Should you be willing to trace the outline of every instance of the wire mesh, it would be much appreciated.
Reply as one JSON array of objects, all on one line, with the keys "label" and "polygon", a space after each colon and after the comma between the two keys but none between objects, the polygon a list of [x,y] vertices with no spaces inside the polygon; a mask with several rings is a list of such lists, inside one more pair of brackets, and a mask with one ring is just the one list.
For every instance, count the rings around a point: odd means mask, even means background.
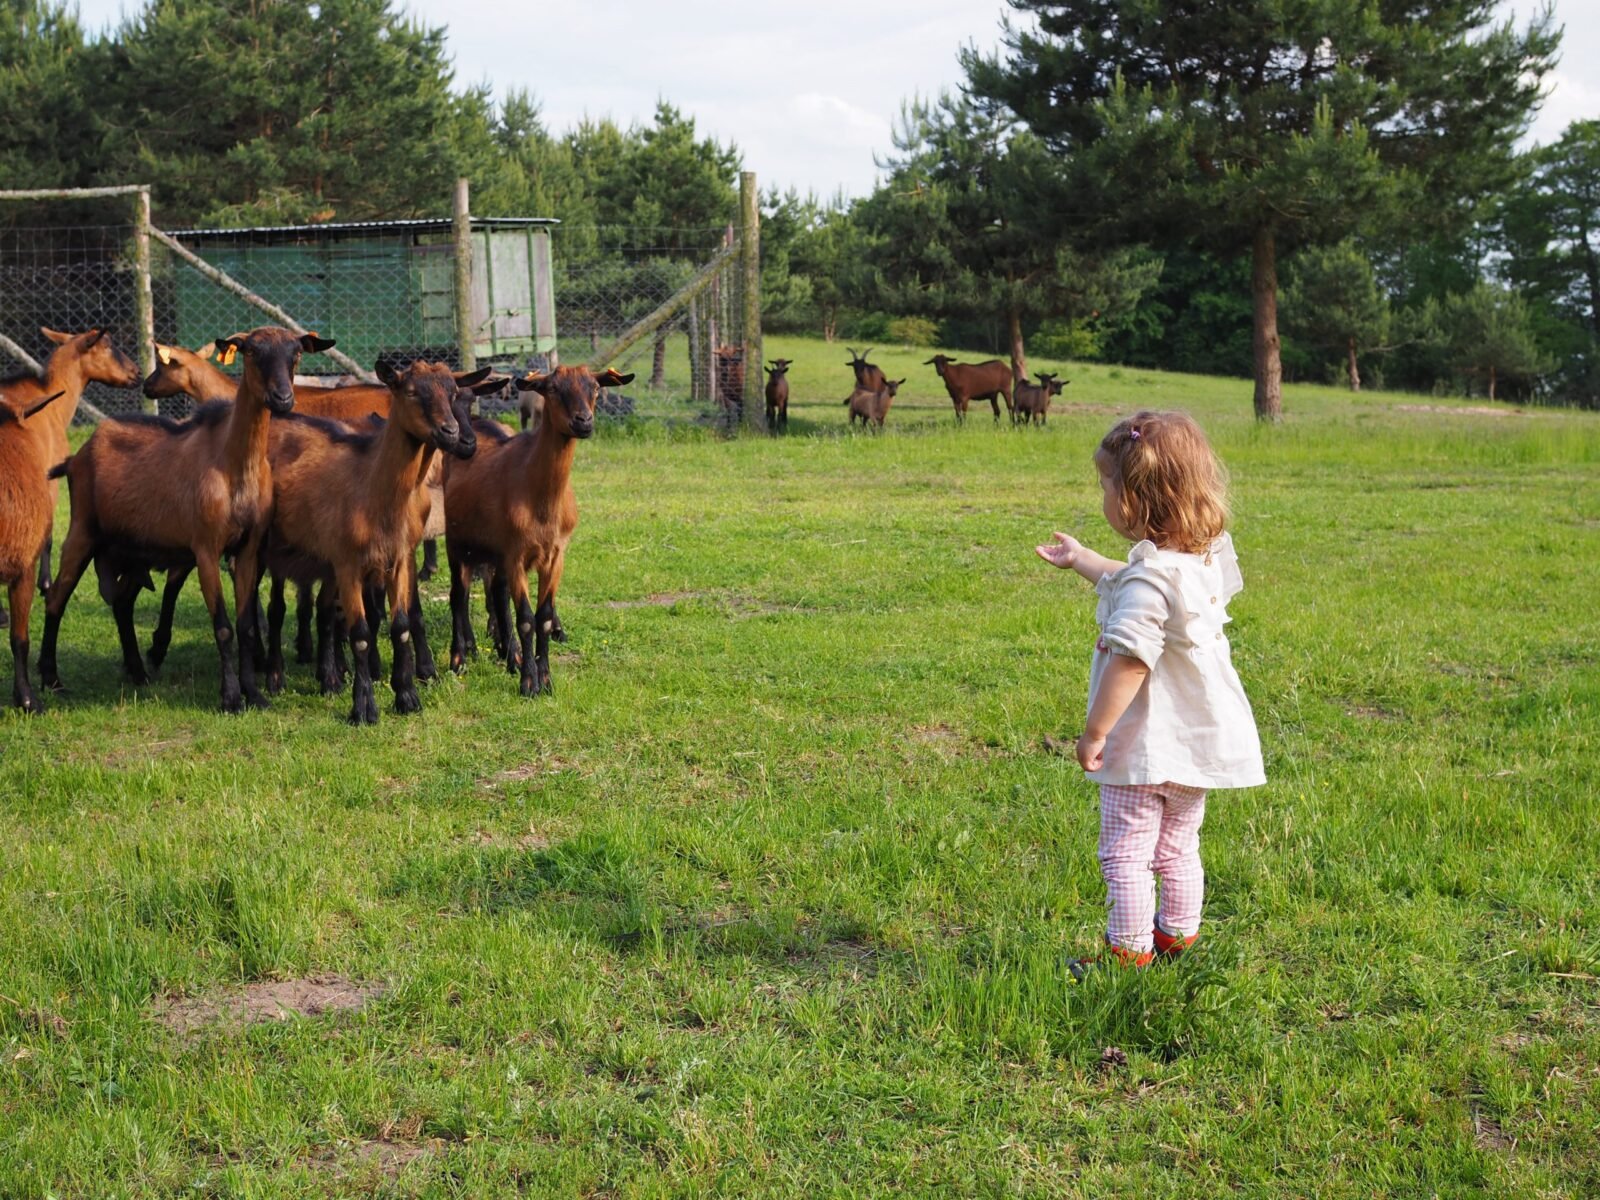
[{"label": "wire mesh", "polygon": [[[596,362],[636,376],[607,398],[609,415],[736,424],[747,390],[758,401],[762,374],[754,363],[745,383],[743,273],[736,253],[708,273],[708,265],[738,240],[733,227],[690,228],[558,227],[551,244],[557,354],[561,363]],[[336,237],[313,229],[287,238],[282,231],[238,231],[177,235],[183,244],[255,294],[287,311],[300,325],[335,339],[340,350],[368,370],[382,359],[399,365],[419,358],[460,364],[453,285],[454,247],[448,232],[377,229]],[[137,357],[136,278],[132,224],[0,229],[0,330],[43,362],[52,347],[38,332],[41,325],[72,331],[98,326],[108,330],[120,348]],[[150,256],[155,340],[198,349],[227,334],[272,322],[268,316],[158,243]],[[94,385],[85,398],[107,414],[139,411],[146,403],[137,389],[115,390]],[[658,328],[599,363],[635,324],[675,299],[679,301]],[[529,346],[480,360],[507,369],[544,368],[549,359]],[[327,356],[308,356],[300,369],[333,378],[344,370]],[[183,416],[190,406],[182,399],[161,402],[164,414]],[[491,410],[515,405],[508,396],[484,404]],[[681,293],[698,282],[692,300]]]},{"label": "wire mesh", "polygon": [[[23,226],[0,228],[0,330],[42,365],[55,347],[41,332],[42,327],[74,333],[93,328],[105,329],[117,347],[137,359],[136,275],[132,248],[134,227],[130,224],[61,227]],[[143,400],[137,389],[114,389],[92,381],[85,389],[83,399],[104,413],[139,412]],[[23,370],[27,366],[0,350],[0,358],[8,369]]]}]

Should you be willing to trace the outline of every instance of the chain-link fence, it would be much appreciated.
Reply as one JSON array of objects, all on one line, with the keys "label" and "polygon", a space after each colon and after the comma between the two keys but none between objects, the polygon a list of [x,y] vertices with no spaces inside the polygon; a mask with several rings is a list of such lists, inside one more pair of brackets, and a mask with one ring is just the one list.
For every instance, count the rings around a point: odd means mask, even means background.
[{"label": "chain-link fence", "polygon": [[[735,423],[747,394],[760,410],[760,363],[744,363],[745,297],[737,231],[732,228],[551,227],[551,221],[477,221],[473,223],[472,310],[467,323],[457,319],[454,241],[450,221],[410,221],[294,229],[206,230],[156,236],[151,256],[152,325],[156,341],[201,350],[219,336],[274,321],[255,300],[336,341],[342,363],[325,354],[306,358],[301,370],[331,376],[424,358],[460,365],[462,338],[470,335],[477,363],[516,369],[545,366],[553,352],[563,364],[595,361],[636,375],[610,399],[612,415]],[[123,351],[139,357],[134,225],[0,227],[0,331],[42,363],[53,347],[38,331],[41,326],[70,331],[104,327]],[[90,386],[84,397],[101,413],[127,413],[148,406],[139,391]],[[190,407],[182,400],[162,401],[162,412],[181,417]]]},{"label": "chain-link fence", "polygon": [[[622,390],[634,412],[648,416],[735,420],[747,389],[743,359],[744,297],[736,231],[730,226],[699,228],[603,227],[565,231],[557,247],[555,287],[559,350],[563,362],[596,361],[637,377]],[[660,323],[637,337],[630,338],[651,315],[662,315]],[[759,392],[759,369],[749,372]]]}]

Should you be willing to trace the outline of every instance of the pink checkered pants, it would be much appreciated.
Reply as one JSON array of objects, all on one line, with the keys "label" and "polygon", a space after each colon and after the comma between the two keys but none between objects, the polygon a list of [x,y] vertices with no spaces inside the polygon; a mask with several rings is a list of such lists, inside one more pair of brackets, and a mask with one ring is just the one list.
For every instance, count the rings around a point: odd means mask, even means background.
[{"label": "pink checkered pants", "polygon": [[1199,852],[1199,832],[1204,816],[1205,790],[1171,783],[1148,785],[1101,785],[1101,828],[1098,855],[1108,890],[1109,913],[1107,938],[1110,943],[1140,953],[1152,950],[1153,921],[1157,918],[1154,877],[1161,879],[1159,922],[1166,932],[1187,937],[1199,932],[1205,877]]}]

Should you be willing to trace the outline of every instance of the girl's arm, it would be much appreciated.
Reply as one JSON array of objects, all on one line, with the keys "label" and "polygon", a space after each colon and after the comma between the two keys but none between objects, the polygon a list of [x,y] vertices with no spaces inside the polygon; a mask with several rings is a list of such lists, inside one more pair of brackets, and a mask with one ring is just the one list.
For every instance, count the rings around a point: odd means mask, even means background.
[{"label": "girl's arm", "polygon": [[1099,770],[1103,763],[1103,751],[1109,733],[1123,715],[1138,693],[1150,671],[1149,667],[1139,659],[1126,654],[1112,653],[1086,720],[1086,727],[1076,746],[1078,762],[1087,771]]},{"label": "girl's arm", "polygon": [[1036,553],[1047,562],[1059,568],[1071,568],[1092,584],[1097,584],[1103,576],[1117,572],[1127,564],[1104,557],[1085,547],[1073,537],[1063,532],[1053,533],[1055,544],[1036,546]]}]

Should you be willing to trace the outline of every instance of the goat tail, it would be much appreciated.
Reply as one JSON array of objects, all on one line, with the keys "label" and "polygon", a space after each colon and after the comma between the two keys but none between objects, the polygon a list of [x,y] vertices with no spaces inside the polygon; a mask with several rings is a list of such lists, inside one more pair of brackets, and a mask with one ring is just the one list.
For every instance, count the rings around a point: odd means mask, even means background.
[{"label": "goat tail", "polygon": [[66,476],[73,456],[70,455],[59,463],[50,468],[47,473],[47,478],[54,480],[62,478]]}]

